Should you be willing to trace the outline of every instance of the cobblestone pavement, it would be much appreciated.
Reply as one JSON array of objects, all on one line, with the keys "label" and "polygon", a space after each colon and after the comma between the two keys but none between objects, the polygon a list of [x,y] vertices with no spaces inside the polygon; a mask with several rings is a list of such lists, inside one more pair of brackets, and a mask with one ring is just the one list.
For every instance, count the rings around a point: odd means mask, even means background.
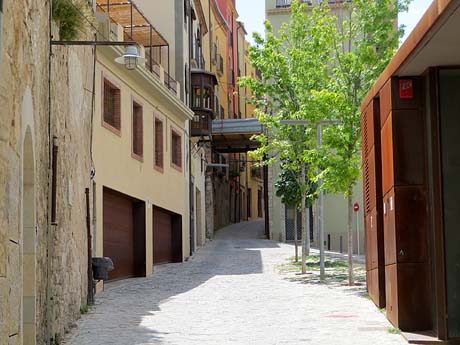
[{"label": "cobblestone pavement", "polygon": [[66,339],[65,344],[74,345],[103,345],[178,344],[182,345],[207,344],[332,344],[366,345],[393,344],[407,344],[401,336],[388,333],[389,323],[372,302],[362,296],[362,288],[335,287],[303,284],[290,281],[286,275],[278,273],[275,267],[293,254],[292,246],[261,239],[263,231],[263,222],[249,222],[231,226],[218,232],[217,238],[199,250],[195,256],[185,263],[159,266],[151,277],[128,280],[98,295],[96,306],[81,319]]}]

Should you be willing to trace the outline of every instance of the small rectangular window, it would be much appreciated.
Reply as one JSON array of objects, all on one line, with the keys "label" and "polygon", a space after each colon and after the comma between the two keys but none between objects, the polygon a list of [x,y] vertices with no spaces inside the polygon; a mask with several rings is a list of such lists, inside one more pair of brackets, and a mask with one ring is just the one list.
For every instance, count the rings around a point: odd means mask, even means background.
[{"label": "small rectangular window", "polygon": [[171,143],[171,162],[174,167],[181,169],[182,167],[182,148],[181,137],[178,133],[173,130],[172,132]]},{"label": "small rectangular window", "polygon": [[103,122],[119,132],[121,128],[121,110],[120,93],[120,89],[113,85],[112,83],[105,79],[103,87]]},{"label": "small rectangular window", "polygon": [[155,139],[155,144],[154,142],[155,147],[154,160],[155,167],[162,169],[163,169],[163,122],[155,117],[154,127]]},{"label": "small rectangular window", "polygon": [[136,158],[141,158],[143,155],[143,111],[142,106],[135,102],[133,102],[132,125],[132,151]]}]

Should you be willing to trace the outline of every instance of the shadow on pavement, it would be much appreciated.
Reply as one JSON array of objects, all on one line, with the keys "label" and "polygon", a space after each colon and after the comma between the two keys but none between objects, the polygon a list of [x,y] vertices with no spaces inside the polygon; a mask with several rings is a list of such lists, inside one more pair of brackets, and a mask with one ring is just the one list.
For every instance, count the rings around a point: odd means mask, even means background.
[{"label": "shadow on pavement", "polygon": [[132,279],[107,285],[108,290],[96,296],[96,306],[79,323],[78,335],[70,338],[65,344],[77,345],[96,344],[116,344],[123,345],[146,344],[162,344],[165,334],[154,330],[148,320],[161,310],[161,305],[176,296],[196,288],[216,276],[227,275],[239,275],[260,274],[264,271],[260,248],[279,248],[277,243],[264,239],[263,221],[237,223],[217,231],[216,238],[197,251],[196,255],[188,261],[183,263],[155,266],[153,275],[149,277]]}]

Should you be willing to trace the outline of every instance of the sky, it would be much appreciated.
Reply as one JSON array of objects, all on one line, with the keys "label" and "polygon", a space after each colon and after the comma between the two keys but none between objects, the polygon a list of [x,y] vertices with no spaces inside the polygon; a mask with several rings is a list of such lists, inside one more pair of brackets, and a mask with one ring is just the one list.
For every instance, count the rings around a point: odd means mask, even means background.
[{"label": "sky", "polygon": [[[264,33],[264,28],[263,24],[265,17],[265,0],[236,0],[236,5],[239,15],[238,20],[243,22],[248,33],[248,40],[253,44],[252,32]],[[399,22],[406,26],[406,32],[403,41],[406,37],[410,33],[431,3],[431,0],[413,0],[407,13],[400,14]]]}]

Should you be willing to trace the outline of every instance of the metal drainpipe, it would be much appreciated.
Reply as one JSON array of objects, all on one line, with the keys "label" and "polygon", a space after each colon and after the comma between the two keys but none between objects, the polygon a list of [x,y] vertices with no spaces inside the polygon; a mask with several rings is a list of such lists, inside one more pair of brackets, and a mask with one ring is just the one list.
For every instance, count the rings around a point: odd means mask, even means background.
[{"label": "metal drainpipe", "polygon": [[[192,122],[193,121],[189,120],[189,175],[189,226],[190,246],[190,256],[192,256],[192,241],[195,239],[191,238],[191,230],[193,218],[191,212],[191,205],[193,192],[192,187],[192,139],[191,135],[192,133]],[[189,105],[191,105],[191,97],[192,93],[191,82],[191,56],[193,47],[192,46],[193,41],[192,38],[193,25],[191,15],[191,3],[192,2],[188,1],[188,9],[187,13],[189,22],[188,42],[189,42],[188,46],[189,48],[187,73],[189,74],[188,78],[185,76],[186,80],[188,79],[188,88],[189,92],[188,97],[184,97],[184,100],[188,100]],[[196,234],[196,228],[194,232]]]},{"label": "metal drainpipe", "polygon": [[57,225],[56,214],[57,192],[57,167],[58,145],[58,138],[55,136],[53,136],[52,145],[52,177],[51,192],[52,192],[51,199],[51,224],[53,225]]},{"label": "metal drainpipe", "polygon": [[86,216],[87,238],[87,251],[88,259],[87,257],[88,264],[87,262],[88,267],[87,272],[87,304],[90,305],[94,304],[93,288],[92,261],[92,235],[91,231],[90,198],[90,189],[86,187],[85,191],[86,203]]},{"label": "metal drainpipe", "polygon": [[[50,208],[51,208],[50,197],[50,191],[48,188],[48,199],[47,218],[48,222],[46,238],[47,253],[46,256],[47,263],[46,264],[46,304],[45,308],[46,328],[46,342],[51,339],[52,334],[51,325],[51,280],[50,276],[51,268],[51,255],[52,251],[51,240],[51,234],[52,230]],[[52,0],[48,0],[48,22],[49,36],[48,77],[48,151],[48,184],[51,185],[51,170],[52,148],[51,125],[51,73],[52,63],[51,59],[53,54],[51,40],[52,42],[52,10],[53,12]]]}]

